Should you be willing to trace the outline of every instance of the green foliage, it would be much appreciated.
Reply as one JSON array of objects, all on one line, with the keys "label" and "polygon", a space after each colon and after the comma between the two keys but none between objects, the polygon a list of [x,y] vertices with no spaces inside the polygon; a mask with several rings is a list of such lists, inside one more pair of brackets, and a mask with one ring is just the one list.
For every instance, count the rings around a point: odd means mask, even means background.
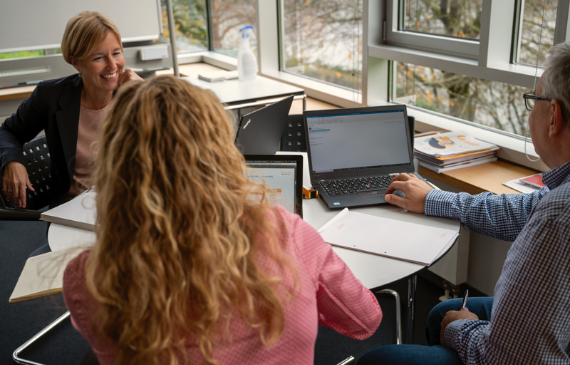
[{"label": "green foliage", "polygon": [[35,51],[22,51],[18,52],[0,53],[0,59],[7,59],[22,58],[35,57],[42,56],[46,53],[42,50],[37,50]]}]

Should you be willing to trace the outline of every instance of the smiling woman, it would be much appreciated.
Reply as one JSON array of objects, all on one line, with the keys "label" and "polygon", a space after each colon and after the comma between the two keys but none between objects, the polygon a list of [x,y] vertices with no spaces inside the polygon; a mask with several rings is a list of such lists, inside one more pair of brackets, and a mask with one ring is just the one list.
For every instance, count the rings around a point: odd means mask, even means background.
[{"label": "smiling woman", "polygon": [[4,171],[2,187],[9,197],[20,207],[26,207],[26,189],[34,191],[23,162],[22,144],[34,138],[41,130],[45,131],[51,157],[52,185],[50,200],[50,207],[57,206],[91,186],[91,173],[94,167],[93,158],[93,144],[97,137],[99,126],[105,116],[115,90],[127,81],[140,78],[131,70],[124,70],[125,63],[122,53],[121,37],[115,25],[105,16],[97,12],[81,12],[68,21],[62,41],[61,48],[64,59],[75,67],[79,73],[63,78],[41,82],[29,98],[20,105],[16,113],[6,119],[0,127],[0,166]]},{"label": "smiling woman", "polygon": [[83,79],[84,85],[82,96],[81,104],[88,109],[98,110],[108,105],[112,98],[112,93],[119,85],[119,73],[123,68],[125,64],[121,46],[116,36],[112,33],[108,32],[105,38],[93,51],[89,56],[82,60],[76,58],[72,55],[70,55],[71,64],[75,67]]}]

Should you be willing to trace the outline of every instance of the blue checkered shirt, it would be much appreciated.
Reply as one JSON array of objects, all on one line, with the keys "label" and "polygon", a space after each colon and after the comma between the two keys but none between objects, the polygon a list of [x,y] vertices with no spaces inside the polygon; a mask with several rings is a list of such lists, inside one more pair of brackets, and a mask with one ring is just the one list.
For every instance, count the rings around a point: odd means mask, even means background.
[{"label": "blue checkered shirt", "polygon": [[570,162],[543,174],[543,180],[548,187],[531,194],[519,194],[495,196],[484,194],[473,196],[435,191],[430,192],[426,200],[426,214],[458,218],[472,230],[505,240],[515,239],[508,253],[502,272],[495,289],[491,320],[458,320],[449,324],[445,332],[446,343],[457,351],[464,364],[569,364],[570,322]]}]

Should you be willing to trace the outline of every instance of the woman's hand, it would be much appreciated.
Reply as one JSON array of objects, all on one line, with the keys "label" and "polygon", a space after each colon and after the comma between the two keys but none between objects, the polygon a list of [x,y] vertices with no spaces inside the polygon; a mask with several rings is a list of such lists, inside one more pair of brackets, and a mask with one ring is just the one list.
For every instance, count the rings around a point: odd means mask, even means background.
[{"label": "woman's hand", "polygon": [[119,70],[119,79],[118,84],[119,82],[119,87],[126,83],[130,81],[137,80],[143,81],[141,80],[143,80],[140,76],[130,69],[126,69],[123,71],[124,70]]},{"label": "woman's hand", "polygon": [[3,178],[3,190],[7,198],[13,200],[16,206],[22,208],[26,208],[26,188],[32,191],[35,191],[30,182],[27,171],[24,165],[16,161],[12,161],[5,166]]}]

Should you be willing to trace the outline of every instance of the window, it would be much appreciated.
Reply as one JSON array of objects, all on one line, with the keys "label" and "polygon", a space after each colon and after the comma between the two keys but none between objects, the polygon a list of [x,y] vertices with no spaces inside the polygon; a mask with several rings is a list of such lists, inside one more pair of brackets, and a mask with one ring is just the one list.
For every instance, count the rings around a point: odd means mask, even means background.
[{"label": "window", "polygon": [[394,45],[469,58],[476,59],[479,53],[479,47],[478,40],[481,26],[482,0],[392,0],[387,2],[387,14],[386,27],[384,36],[386,44]]},{"label": "window", "polygon": [[[257,25],[256,0],[235,0],[231,1],[225,0],[211,0],[211,28],[213,44],[213,50],[237,58],[238,49],[241,36],[240,29],[245,26],[250,25],[254,27],[254,35],[257,31]],[[254,38],[250,43],[253,50],[256,53],[256,42]]]},{"label": "window", "polygon": [[444,47],[425,53],[414,53],[415,45],[409,44],[399,47],[408,51],[393,56],[391,100],[403,103],[476,125],[482,126],[513,135],[525,136],[528,131],[528,115],[522,95],[532,89],[540,70],[535,70],[539,41],[541,45],[539,66],[543,64],[547,50],[556,42],[556,31],[565,35],[568,7],[561,11],[557,0],[547,0],[543,11],[545,0],[504,0],[500,2],[483,2],[479,0],[395,0],[387,2],[400,5],[399,12],[387,11],[387,17],[397,15],[398,31],[413,36],[420,34],[424,43],[422,51],[443,43],[452,48],[458,39],[478,43],[479,49],[476,60],[465,54],[458,58],[458,52],[446,52]]},{"label": "window", "polygon": [[[237,58],[237,52],[240,36],[240,30],[243,26],[252,25],[256,30],[256,0],[236,0],[232,1],[222,0],[172,0],[173,12],[175,25],[177,49],[179,53],[212,50]],[[162,8],[163,34],[162,42],[168,42],[169,34],[165,0],[161,0]],[[255,50],[255,39],[251,43]]]},{"label": "window", "polygon": [[[537,65],[537,56],[539,56],[538,65],[542,66],[544,61],[546,52],[553,46],[557,17],[558,0],[547,0],[544,8],[545,0],[525,0],[522,5],[522,9],[520,37],[518,45],[518,51],[516,60],[520,63],[535,66]],[[540,42],[540,55],[538,55],[538,46]],[[544,10],[544,18],[543,15],[543,8]]]},{"label": "window", "polygon": [[415,0],[404,0],[399,3],[402,10],[403,24],[399,24],[401,30],[441,35],[459,38],[479,39],[481,18],[482,0],[429,1]]},{"label": "window", "polygon": [[[181,53],[188,52],[207,51],[209,42],[208,36],[206,0],[172,0],[172,8],[175,26],[177,52]],[[169,37],[168,20],[165,0],[161,0],[162,14],[163,34],[159,42],[169,42]]]},{"label": "window", "polygon": [[396,81],[395,101],[411,105],[467,121],[472,121],[484,126],[519,135],[526,135],[528,114],[522,94],[529,89],[504,83],[476,78],[431,68],[404,63],[394,62]]},{"label": "window", "polygon": [[316,0],[310,1],[302,0],[282,0],[281,29],[282,35],[282,69],[287,72],[312,78],[355,90],[361,90],[362,66],[362,0]]}]

